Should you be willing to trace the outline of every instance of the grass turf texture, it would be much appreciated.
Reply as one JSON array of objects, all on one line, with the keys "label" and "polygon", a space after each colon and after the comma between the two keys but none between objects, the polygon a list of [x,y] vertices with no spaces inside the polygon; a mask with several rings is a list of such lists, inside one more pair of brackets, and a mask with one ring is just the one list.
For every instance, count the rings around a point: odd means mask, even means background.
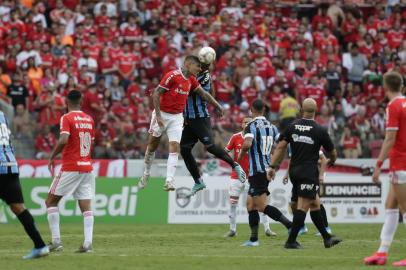
[{"label": "grass turf texture", "polygon": [[[271,228],[279,234],[276,238],[269,238],[264,235],[261,226],[259,247],[239,247],[248,238],[249,230],[248,225],[239,225],[237,237],[231,238],[224,238],[228,225],[118,225],[98,224],[96,219],[94,237],[94,253],[84,254],[74,254],[83,239],[82,224],[61,224],[61,230],[64,247],[64,252],[54,253],[47,257],[31,261],[24,261],[20,258],[32,247],[31,243],[24,233],[22,227],[10,224],[0,225],[0,270],[27,269],[55,270],[76,269],[194,269],[276,269],[371,269],[362,265],[362,259],[373,252],[378,246],[378,240],[381,224],[350,224],[332,225],[334,233],[345,239],[339,246],[329,249],[324,249],[320,237],[314,236],[315,228],[309,224],[309,234],[298,237],[305,250],[287,250],[282,247],[288,234],[282,226],[273,224]],[[384,267],[374,267],[381,269],[388,269],[393,261],[406,257],[405,227],[400,224],[392,247],[388,265]],[[49,231],[46,224],[42,224],[38,226],[46,241],[50,239]]]}]

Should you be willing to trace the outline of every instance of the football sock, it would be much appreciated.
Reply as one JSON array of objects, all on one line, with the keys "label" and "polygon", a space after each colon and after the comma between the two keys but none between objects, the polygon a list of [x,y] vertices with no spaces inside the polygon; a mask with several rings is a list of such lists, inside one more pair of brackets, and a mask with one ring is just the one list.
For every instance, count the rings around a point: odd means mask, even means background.
[{"label": "football sock", "polygon": [[249,218],[249,223],[251,231],[251,235],[250,240],[251,242],[255,242],[258,241],[258,233],[259,221],[260,219],[259,214],[257,210],[253,210],[248,212]]},{"label": "football sock", "polygon": [[23,226],[26,232],[33,242],[36,249],[37,248],[41,248],[45,246],[45,244],[40,234],[35,225],[34,219],[30,213],[26,208],[23,212],[22,212],[17,216],[20,222]]},{"label": "football sock", "polygon": [[192,149],[189,147],[181,147],[181,148],[180,152],[183,158],[184,162],[194,181],[197,184],[201,183],[200,178],[201,178],[198,166],[196,161],[192,154]]},{"label": "football sock", "polygon": [[319,210],[313,210],[315,211],[310,211],[310,215],[313,222],[316,227],[321,234],[324,239],[328,239],[332,237],[331,236],[326,230],[326,228],[322,218],[321,211]]},{"label": "football sock", "polygon": [[234,161],[226,151],[222,148],[214,144],[208,147],[207,146],[207,151],[212,154],[216,157],[226,162],[233,168],[235,168],[237,164]]},{"label": "football sock", "polygon": [[320,204],[320,209],[322,217],[325,227],[329,227],[329,223],[328,223],[326,211],[323,204]]},{"label": "football sock", "polygon": [[267,205],[264,210],[264,214],[268,215],[268,216],[274,220],[279,222],[283,224],[287,229],[291,228],[292,224],[292,222],[287,219],[280,211],[280,210],[273,206],[269,205]]},{"label": "football sock", "polygon": [[151,167],[155,157],[155,152],[149,152],[148,148],[145,154],[144,161],[144,175],[150,175],[150,173]]},{"label": "football sock", "polygon": [[87,247],[92,244],[93,232],[94,219],[93,212],[91,211],[85,211],[84,213],[83,211],[84,223],[84,247]]},{"label": "football sock", "polygon": [[230,230],[235,231],[236,231],[237,225],[236,220],[237,212],[237,208],[238,200],[232,199],[230,197],[230,210],[229,214]]},{"label": "football sock", "polygon": [[381,240],[380,246],[378,250],[378,252],[383,253],[388,253],[390,247],[395,233],[398,225],[399,214],[399,210],[397,209],[386,209],[385,214],[385,220],[381,230],[380,238]]},{"label": "football sock", "polygon": [[290,243],[295,243],[296,241],[297,236],[300,230],[304,225],[304,223],[306,216],[306,212],[305,212],[302,210],[295,210],[294,212],[293,221],[291,229],[287,242]]},{"label": "football sock", "polygon": [[51,233],[52,243],[58,243],[61,241],[60,236],[60,226],[59,228],[60,217],[58,207],[50,207],[47,209],[48,215],[47,217]]},{"label": "football sock", "polygon": [[167,171],[166,182],[173,182],[176,171],[178,160],[178,153],[174,152],[173,153],[169,153],[169,154],[167,162]]},{"label": "football sock", "polygon": [[260,216],[261,220],[261,224],[262,223],[264,227],[264,231],[266,231],[270,229],[268,215],[267,215],[263,213],[262,212]]}]

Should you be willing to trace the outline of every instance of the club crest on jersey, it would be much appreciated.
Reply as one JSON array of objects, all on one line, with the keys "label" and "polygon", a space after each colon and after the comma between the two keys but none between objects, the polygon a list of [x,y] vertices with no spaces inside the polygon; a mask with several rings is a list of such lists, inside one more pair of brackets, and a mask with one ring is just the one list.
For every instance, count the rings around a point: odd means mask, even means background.
[{"label": "club crest on jersey", "polygon": [[314,127],[310,126],[300,125],[295,125],[295,129],[299,130],[300,131],[309,131]]}]

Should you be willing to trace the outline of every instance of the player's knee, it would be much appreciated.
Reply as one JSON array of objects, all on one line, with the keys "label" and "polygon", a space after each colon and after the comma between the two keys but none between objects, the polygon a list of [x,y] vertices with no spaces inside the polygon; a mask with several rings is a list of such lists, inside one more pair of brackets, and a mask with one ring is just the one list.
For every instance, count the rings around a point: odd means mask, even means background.
[{"label": "player's knee", "polygon": [[12,212],[16,215],[18,215],[22,213],[25,209],[25,208],[24,204],[18,203],[14,203],[16,204],[10,204],[10,208]]},{"label": "player's knee", "polygon": [[237,197],[230,197],[229,201],[231,205],[237,205],[239,200],[239,198]]},{"label": "player's knee", "polygon": [[169,152],[172,153],[178,153],[180,148],[180,144],[177,142],[172,141],[170,142],[169,143]]}]

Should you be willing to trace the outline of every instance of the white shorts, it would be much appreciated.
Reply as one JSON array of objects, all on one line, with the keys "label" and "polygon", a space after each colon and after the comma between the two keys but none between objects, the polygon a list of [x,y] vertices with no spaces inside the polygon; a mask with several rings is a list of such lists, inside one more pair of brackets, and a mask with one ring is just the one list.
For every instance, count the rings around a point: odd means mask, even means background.
[{"label": "white shorts", "polygon": [[245,188],[245,184],[240,182],[239,180],[235,179],[230,179],[229,182],[229,196],[236,197],[240,197]]},{"label": "white shorts", "polygon": [[66,196],[72,194],[74,199],[79,200],[92,199],[94,195],[95,178],[92,172],[87,173],[68,171],[61,171],[54,179],[52,183],[50,188],[49,193],[59,196]]},{"label": "white shorts", "polygon": [[406,184],[406,171],[402,170],[404,171],[391,171],[389,174],[390,182],[393,184]]},{"label": "white shorts", "polygon": [[156,120],[156,116],[155,109],[152,113],[152,117],[150,125],[149,133],[153,135],[152,136],[156,137],[160,137],[163,133],[164,132],[166,132],[170,143],[174,141],[180,143],[181,138],[182,134],[184,120],[183,115],[182,113],[176,114],[171,114],[163,112],[161,112],[161,114],[164,124],[164,128],[161,128]]}]

